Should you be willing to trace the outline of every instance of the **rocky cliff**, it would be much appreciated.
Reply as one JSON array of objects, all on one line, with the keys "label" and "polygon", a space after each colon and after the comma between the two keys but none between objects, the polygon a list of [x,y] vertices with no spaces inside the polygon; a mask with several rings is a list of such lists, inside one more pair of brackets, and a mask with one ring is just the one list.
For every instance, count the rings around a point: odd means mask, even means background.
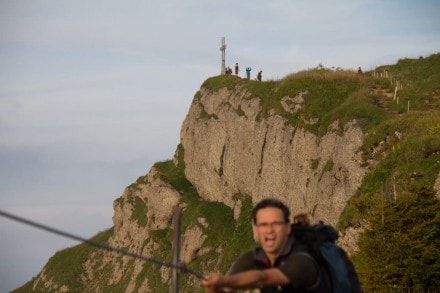
[{"label": "rocky cliff", "polygon": [[[347,201],[359,187],[366,169],[362,167],[362,160],[360,149],[363,143],[364,134],[354,119],[343,126],[343,133],[339,133],[338,121],[329,127],[328,132],[321,137],[291,123],[284,118],[274,113],[265,118],[257,119],[262,110],[261,101],[258,96],[254,96],[245,89],[237,88],[230,90],[223,88],[217,91],[201,88],[199,97],[194,99],[188,115],[182,125],[181,140],[185,153],[185,175],[194,185],[203,199],[223,202],[232,208],[241,206],[239,202],[234,201],[233,196],[238,193],[249,195],[255,203],[265,197],[277,197],[287,203],[293,212],[306,212],[316,219],[321,219],[335,225]],[[302,107],[307,95],[306,91],[294,96],[284,96],[283,101],[289,100],[296,106],[292,109],[283,104],[284,111],[293,113],[296,108]],[[206,113],[209,117],[201,119],[202,113]]]},{"label": "rocky cliff", "polygon": [[[375,99],[365,79],[352,72],[319,72],[311,78],[308,74],[290,77],[282,81],[262,83],[244,80],[233,76],[221,76],[208,79],[196,94],[181,128],[181,141],[172,160],[155,164],[150,172],[125,189],[123,195],[114,202],[113,228],[96,235],[97,240],[146,256],[168,261],[172,259],[171,248],[173,209],[179,204],[183,209],[181,260],[201,272],[226,269],[235,256],[252,245],[249,214],[252,204],[265,197],[275,197],[284,201],[294,213],[306,212],[315,220],[322,220],[335,225],[345,216],[340,243],[350,253],[356,252],[358,235],[362,227],[346,204],[368,184],[366,177],[385,158],[402,146],[406,133],[389,125],[379,128],[390,116],[397,117],[395,113],[374,104]],[[79,291],[84,292],[168,292],[171,280],[171,270],[164,266],[154,265],[125,256],[93,248],[85,248],[83,244],[55,254],[39,275],[16,292],[34,291],[57,292]],[[185,275],[180,280],[181,292],[200,292],[199,280],[194,275]],[[430,181],[440,195],[440,166],[431,169],[436,178]],[[440,123],[437,112],[426,118],[437,134]],[[65,263],[70,269],[59,273],[57,265],[67,259],[73,263]],[[394,171],[395,176],[400,175],[406,181],[404,171]]]}]

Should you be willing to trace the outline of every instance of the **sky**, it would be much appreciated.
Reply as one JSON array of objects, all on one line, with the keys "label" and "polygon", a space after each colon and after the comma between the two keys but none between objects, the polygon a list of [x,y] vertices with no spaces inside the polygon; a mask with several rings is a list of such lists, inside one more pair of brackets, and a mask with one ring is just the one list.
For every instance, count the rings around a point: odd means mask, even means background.
[{"label": "sky", "polygon": [[[393,64],[403,58],[416,58],[440,52],[440,1],[380,0],[351,0],[331,1],[285,0],[275,1],[149,0],[106,1],[88,0],[65,1],[51,0],[0,0],[0,210],[87,238],[112,226],[113,201],[122,195],[124,188],[148,172],[155,162],[171,159],[179,142],[180,128],[195,94],[206,79],[219,74],[221,69],[221,38],[226,37],[226,65],[232,68],[237,61],[244,77],[244,67],[252,67],[252,78],[262,69],[263,80],[284,78],[288,74],[318,66],[371,70],[380,65]],[[79,243],[0,217],[0,292],[7,292],[22,285],[36,275],[55,252]]]}]

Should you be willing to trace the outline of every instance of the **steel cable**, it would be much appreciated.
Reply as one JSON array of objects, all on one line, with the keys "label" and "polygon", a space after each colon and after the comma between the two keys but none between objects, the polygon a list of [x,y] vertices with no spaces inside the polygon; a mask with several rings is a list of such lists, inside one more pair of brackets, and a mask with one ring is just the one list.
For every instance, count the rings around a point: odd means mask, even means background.
[{"label": "steel cable", "polygon": [[175,264],[170,262],[166,262],[149,257],[143,256],[139,254],[133,253],[124,249],[113,247],[109,245],[99,242],[91,240],[86,239],[82,237],[47,226],[24,218],[5,212],[0,210],[0,216],[31,226],[55,234],[94,246],[99,248],[129,256],[148,262],[176,269],[183,273],[188,273],[193,275],[200,279],[204,279],[204,276],[200,273],[188,268],[185,263]]}]

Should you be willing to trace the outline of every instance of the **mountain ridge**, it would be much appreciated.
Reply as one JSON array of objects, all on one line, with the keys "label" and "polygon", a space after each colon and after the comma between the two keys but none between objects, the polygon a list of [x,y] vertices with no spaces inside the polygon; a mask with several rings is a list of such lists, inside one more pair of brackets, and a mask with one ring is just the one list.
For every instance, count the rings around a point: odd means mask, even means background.
[{"label": "mountain ridge", "polygon": [[[204,273],[214,270],[225,271],[239,253],[255,245],[252,239],[249,216],[253,203],[264,197],[273,196],[284,200],[294,212],[308,212],[315,221],[322,220],[337,225],[341,232],[340,244],[353,256],[362,255],[358,244],[372,216],[385,208],[377,203],[387,203],[386,207],[395,205],[398,196],[428,188],[440,198],[440,53],[425,58],[400,60],[396,65],[384,65],[362,75],[352,71],[334,70],[320,67],[290,75],[278,81],[259,82],[226,75],[208,78],[195,95],[188,113],[181,127],[181,141],[172,160],[156,163],[147,174],[126,188],[122,196],[114,201],[113,227],[98,234],[96,238],[111,245],[167,261],[171,260],[172,209],[178,205],[183,206],[181,259],[190,267]],[[85,246],[82,244],[56,253],[37,276],[14,292],[168,292],[172,270]],[[198,279],[189,275],[182,275],[179,286],[182,292],[202,291]],[[385,95],[389,104],[386,109],[377,102],[385,97],[372,89],[378,86],[392,93],[398,83],[404,86],[397,91],[399,99]],[[361,271],[366,287],[371,289],[367,278],[374,273],[361,267],[367,261],[361,257],[355,263]],[[387,77],[376,78],[375,72],[387,72]]]}]

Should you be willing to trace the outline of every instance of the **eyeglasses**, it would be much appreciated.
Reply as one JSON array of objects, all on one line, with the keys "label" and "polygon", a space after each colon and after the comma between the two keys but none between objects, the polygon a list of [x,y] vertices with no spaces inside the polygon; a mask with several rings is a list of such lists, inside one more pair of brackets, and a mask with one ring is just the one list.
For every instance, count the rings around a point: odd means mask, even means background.
[{"label": "eyeglasses", "polygon": [[255,226],[259,228],[266,229],[270,227],[273,228],[277,229],[282,227],[282,226],[286,224],[286,222],[282,221],[277,221],[270,223],[264,222],[255,224]]}]

